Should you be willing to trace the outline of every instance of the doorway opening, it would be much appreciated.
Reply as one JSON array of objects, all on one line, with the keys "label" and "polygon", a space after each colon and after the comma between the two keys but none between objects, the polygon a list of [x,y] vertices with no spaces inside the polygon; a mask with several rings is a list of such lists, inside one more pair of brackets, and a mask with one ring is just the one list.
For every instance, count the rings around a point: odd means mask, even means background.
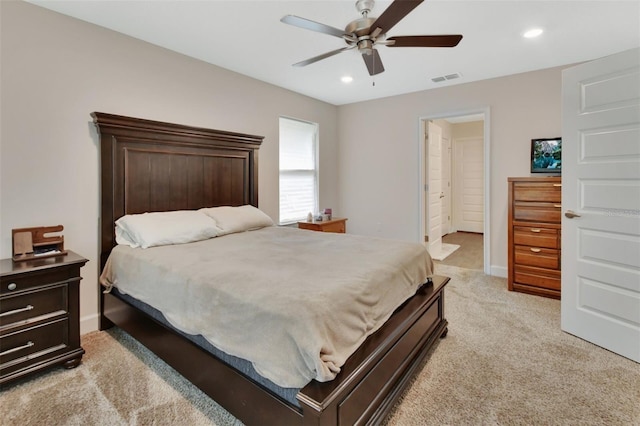
[{"label": "doorway opening", "polygon": [[480,110],[426,117],[420,118],[420,168],[421,172],[420,191],[420,241],[424,241],[433,258],[442,262],[472,269],[481,269],[486,274],[490,275],[489,190],[489,108]]}]

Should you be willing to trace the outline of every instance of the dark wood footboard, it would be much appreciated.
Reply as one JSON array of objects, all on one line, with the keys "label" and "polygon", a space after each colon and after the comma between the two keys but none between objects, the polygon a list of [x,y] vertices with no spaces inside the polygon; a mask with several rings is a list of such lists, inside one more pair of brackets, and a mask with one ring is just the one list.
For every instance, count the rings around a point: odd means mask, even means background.
[{"label": "dark wood footboard", "polygon": [[379,331],[368,338],[363,344],[347,361],[339,375],[331,382],[321,383],[314,381],[301,390],[297,398],[303,407],[305,425],[334,425],[377,424],[385,418],[402,392],[406,387],[430,349],[447,327],[447,322],[444,316],[444,287],[450,279],[446,277],[434,276],[432,284],[423,286],[415,296],[398,309]]},{"label": "dark wood footboard", "polygon": [[447,322],[444,316],[444,287],[450,278],[436,276],[431,284],[423,286],[415,296],[402,305],[379,331],[369,337],[347,361],[335,380],[323,383],[313,381],[302,389],[297,396],[301,409],[285,401],[216,357],[112,294],[103,294],[105,324],[113,323],[130,334],[245,424],[332,425],[377,424],[383,420],[417,371],[429,350],[447,330]]}]

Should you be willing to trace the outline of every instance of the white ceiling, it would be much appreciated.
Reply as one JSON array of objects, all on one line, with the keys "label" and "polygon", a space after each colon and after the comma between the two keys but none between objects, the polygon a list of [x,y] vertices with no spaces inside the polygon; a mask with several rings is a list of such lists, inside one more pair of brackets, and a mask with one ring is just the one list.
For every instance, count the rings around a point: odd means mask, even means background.
[{"label": "white ceiling", "polygon": [[[215,0],[98,1],[80,0],[66,1],[28,0],[32,3],[69,15],[266,82],[337,105],[446,86],[585,61],[640,46],[640,0],[580,1],[576,0],[544,1],[426,0],[389,31],[387,36],[437,34],[463,34],[464,38],[456,48],[400,48],[378,47],[386,72],[371,78],[357,50],[348,51],[302,68],[292,67],[293,63],[345,46],[345,42],[339,38],[283,24],[279,19],[288,13],[342,29],[349,22],[360,17],[355,8],[355,0],[294,1],[244,0],[225,1]],[[542,27],[546,31],[537,39],[525,39],[520,34],[532,27]],[[430,78],[459,72],[463,77],[441,83],[433,83]],[[370,16],[379,16],[391,2],[378,0]],[[347,85],[339,79],[345,75],[353,76],[353,82]]]}]

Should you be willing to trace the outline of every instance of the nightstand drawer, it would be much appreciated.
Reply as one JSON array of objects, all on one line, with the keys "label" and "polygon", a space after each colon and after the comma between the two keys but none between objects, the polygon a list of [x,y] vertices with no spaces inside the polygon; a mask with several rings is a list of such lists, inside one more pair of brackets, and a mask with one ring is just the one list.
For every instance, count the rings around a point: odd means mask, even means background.
[{"label": "nightstand drawer", "polygon": [[[19,273],[12,275],[4,276],[0,277],[0,295],[4,296],[46,285],[63,282],[73,279],[80,279],[75,275],[68,269],[52,269],[30,272],[32,273]],[[25,267],[28,265],[25,263]]]},{"label": "nightstand drawer", "polygon": [[59,351],[64,351],[69,345],[68,332],[69,326],[67,317],[52,322],[39,325],[17,332],[8,334],[0,337],[0,369],[2,377],[3,375],[22,368],[24,363],[35,364],[40,357],[48,357],[53,355]]},{"label": "nightstand drawer", "polygon": [[345,233],[346,229],[345,223],[346,222],[342,221],[340,222],[336,222],[328,224],[322,228],[322,231],[325,232],[341,233]]},{"label": "nightstand drawer", "polygon": [[59,315],[65,315],[68,311],[68,288],[66,283],[29,291],[21,292],[15,295],[7,295],[3,297],[0,306],[0,332],[4,329],[43,320],[49,319]]},{"label": "nightstand drawer", "polygon": [[554,229],[538,227],[532,227],[514,226],[514,245],[523,245],[559,249],[559,241],[558,230]]}]

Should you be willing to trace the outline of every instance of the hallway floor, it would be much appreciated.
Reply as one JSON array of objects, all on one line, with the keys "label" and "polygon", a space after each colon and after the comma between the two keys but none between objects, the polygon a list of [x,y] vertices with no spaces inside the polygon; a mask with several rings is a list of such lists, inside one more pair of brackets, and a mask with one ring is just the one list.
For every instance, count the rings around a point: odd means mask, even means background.
[{"label": "hallway floor", "polygon": [[477,270],[483,270],[484,263],[483,260],[483,234],[479,233],[461,232],[456,232],[443,236],[443,243],[460,245],[460,248],[455,251],[450,255],[441,261],[434,260],[436,263]]}]

